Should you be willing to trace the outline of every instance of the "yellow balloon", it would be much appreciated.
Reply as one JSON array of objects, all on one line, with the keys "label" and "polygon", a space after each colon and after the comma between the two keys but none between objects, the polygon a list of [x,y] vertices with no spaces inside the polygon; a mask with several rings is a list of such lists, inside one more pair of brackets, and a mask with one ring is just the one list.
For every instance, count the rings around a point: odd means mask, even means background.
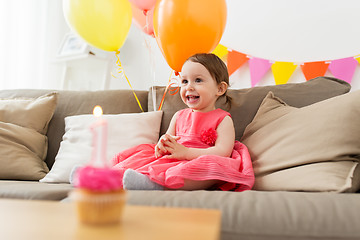
[{"label": "yellow balloon", "polygon": [[131,25],[132,17],[132,13],[131,6],[128,0],[63,0],[63,7],[65,18],[72,29],[76,32],[89,44],[100,49],[108,51],[115,51],[122,47],[126,39]]}]

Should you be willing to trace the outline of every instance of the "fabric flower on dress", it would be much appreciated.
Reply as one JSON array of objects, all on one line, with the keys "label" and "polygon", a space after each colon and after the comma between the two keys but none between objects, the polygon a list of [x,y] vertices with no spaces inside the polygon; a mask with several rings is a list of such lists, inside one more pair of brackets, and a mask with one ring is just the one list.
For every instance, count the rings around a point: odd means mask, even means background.
[{"label": "fabric flower on dress", "polygon": [[208,145],[213,146],[214,146],[217,138],[217,133],[215,129],[211,128],[207,130],[203,130],[201,136],[201,141]]}]

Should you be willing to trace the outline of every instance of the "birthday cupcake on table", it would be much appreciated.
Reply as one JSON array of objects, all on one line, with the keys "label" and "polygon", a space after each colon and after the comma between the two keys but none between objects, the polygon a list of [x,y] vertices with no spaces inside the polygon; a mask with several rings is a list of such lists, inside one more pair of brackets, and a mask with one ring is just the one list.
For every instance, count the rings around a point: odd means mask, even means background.
[{"label": "birthday cupcake on table", "polygon": [[[94,135],[93,144],[94,142],[92,157],[89,165],[77,168],[73,177],[73,183],[75,187],[70,196],[76,202],[79,219],[82,223],[91,224],[114,224],[119,222],[121,218],[123,209],[126,203],[126,193],[122,186],[122,173],[109,167],[106,161],[107,124],[106,120],[98,117],[98,121],[92,124],[90,128]],[[100,138],[96,137],[100,134]],[[96,117],[95,110],[94,110],[94,114]]]},{"label": "birthday cupcake on table", "polygon": [[71,195],[76,202],[78,215],[81,222],[89,224],[109,224],[118,223],[122,215],[122,212],[126,202],[126,192],[123,190],[121,182],[121,176],[118,171],[107,168],[99,168],[90,166],[86,166],[77,170],[76,174],[75,189]]}]

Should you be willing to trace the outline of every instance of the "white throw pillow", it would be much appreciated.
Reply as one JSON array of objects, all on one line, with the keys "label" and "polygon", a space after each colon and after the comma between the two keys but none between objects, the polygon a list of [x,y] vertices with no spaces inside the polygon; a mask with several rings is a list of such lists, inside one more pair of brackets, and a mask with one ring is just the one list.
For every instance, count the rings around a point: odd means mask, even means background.
[{"label": "white throw pillow", "polygon": [[[71,171],[74,166],[85,165],[91,160],[93,135],[90,129],[90,125],[95,121],[95,117],[91,114],[83,115],[70,116],[65,118],[65,133],[53,166],[49,173],[39,182],[56,183],[68,183]],[[107,160],[110,163],[115,154],[131,147],[141,144],[154,144],[158,141],[161,121],[163,111],[157,111],[155,112],[133,113],[126,114],[106,115],[101,116],[108,121]]]}]

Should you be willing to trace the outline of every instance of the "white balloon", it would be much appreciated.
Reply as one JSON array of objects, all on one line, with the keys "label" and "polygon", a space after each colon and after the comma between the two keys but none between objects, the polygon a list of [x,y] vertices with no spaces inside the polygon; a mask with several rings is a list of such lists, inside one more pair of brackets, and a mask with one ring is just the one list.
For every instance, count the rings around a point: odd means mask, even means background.
[{"label": "white balloon", "polygon": [[347,0],[343,1],[335,0],[227,0],[228,14],[227,24],[224,34],[220,43],[231,49],[253,56],[276,61],[299,62],[305,62],[337,59],[354,56],[360,53],[360,30],[359,24],[360,1],[356,0]]}]

